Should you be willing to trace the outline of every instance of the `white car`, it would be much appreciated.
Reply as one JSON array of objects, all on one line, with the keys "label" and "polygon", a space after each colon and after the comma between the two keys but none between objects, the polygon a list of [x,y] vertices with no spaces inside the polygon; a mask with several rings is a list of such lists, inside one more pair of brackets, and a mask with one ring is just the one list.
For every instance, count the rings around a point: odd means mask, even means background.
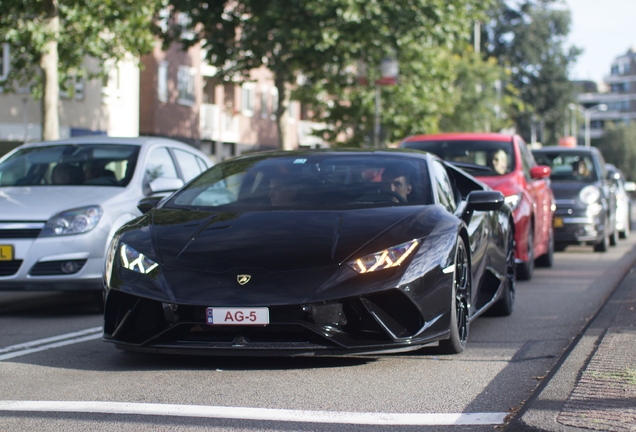
[{"label": "white car", "polygon": [[630,181],[626,181],[622,172],[613,164],[606,164],[609,179],[613,182],[613,187],[615,190],[617,210],[616,211],[616,228],[619,234],[619,238],[625,239],[629,237],[631,226],[631,200],[630,193],[636,192],[636,183]]},{"label": "white car", "polygon": [[94,136],[47,142],[31,143],[20,146],[0,159],[0,290],[94,290],[99,298],[103,289],[102,275],[107,247],[114,233],[121,225],[142,214],[137,207],[138,202],[145,197],[171,193],[212,165],[208,156],[190,145],[169,139],[151,137],[117,138]]}]

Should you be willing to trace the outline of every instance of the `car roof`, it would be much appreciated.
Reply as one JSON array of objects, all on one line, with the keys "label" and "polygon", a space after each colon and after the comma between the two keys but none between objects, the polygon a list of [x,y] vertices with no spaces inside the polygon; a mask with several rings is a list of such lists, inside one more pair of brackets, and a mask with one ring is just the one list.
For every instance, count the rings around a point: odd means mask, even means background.
[{"label": "car roof", "polygon": [[411,149],[389,148],[375,149],[377,148],[330,148],[328,149],[317,149],[295,150],[288,151],[282,150],[253,153],[241,156],[238,158],[262,157],[267,154],[269,158],[284,157],[289,157],[307,155],[343,156],[348,155],[372,155],[377,157],[386,156],[394,156],[408,158],[417,158],[421,159],[433,155],[428,152]]},{"label": "car roof", "polygon": [[500,141],[504,142],[512,140],[514,135],[499,133],[481,133],[464,132],[460,133],[452,133],[430,134],[413,135],[406,138],[401,142],[422,141],[447,140],[449,141],[456,140],[477,140],[481,141],[485,140],[494,141]]},{"label": "car roof", "polygon": [[569,153],[600,153],[599,149],[595,147],[588,147],[578,146],[574,147],[556,146],[548,146],[536,149],[532,149],[533,152],[537,152],[548,151],[553,152],[555,151]]},{"label": "car roof", "polygon": [[183,142],[167,138],[146,136],[134,137],[120,137],[98,136],[89,136],[73,137],[64,139],[49,141],[30,142],[19,146],[22,148],[70,144],[82,145],[87,144],[122,144],[142,146],[146,146],[154,144],[159,144],[170,145],[180,147],[196,149],[196,148]]}]

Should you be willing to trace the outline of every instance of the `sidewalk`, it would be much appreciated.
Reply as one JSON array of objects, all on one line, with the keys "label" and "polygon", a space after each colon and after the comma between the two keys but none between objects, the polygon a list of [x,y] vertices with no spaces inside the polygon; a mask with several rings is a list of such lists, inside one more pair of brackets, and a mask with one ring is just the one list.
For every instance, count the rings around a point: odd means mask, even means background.
[{"label": "sidewalk", "polygon": [[504,430],[509,431],[636,431],[636,267],[632,266],[626,276],[571,350],[557,366],[558,370],[546,378],[546,382],[541,386]]}]

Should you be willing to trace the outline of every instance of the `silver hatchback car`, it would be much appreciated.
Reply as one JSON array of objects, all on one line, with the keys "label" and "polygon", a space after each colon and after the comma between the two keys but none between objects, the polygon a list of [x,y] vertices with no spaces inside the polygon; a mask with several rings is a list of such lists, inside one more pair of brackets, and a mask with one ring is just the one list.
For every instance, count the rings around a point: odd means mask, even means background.
[{"label": "silver hatchback car", "polygon": [[22,145],[0,159],[0,290],[93,290],[100,293],[103,288],[102,275],[107,247],[117,228],[141,214],[136,205],[145,197],[168,194],[177,189],[212,165],[208,156],[193,147],[181,142],[156,137],[122,138],[100,137],[95,136]]}]

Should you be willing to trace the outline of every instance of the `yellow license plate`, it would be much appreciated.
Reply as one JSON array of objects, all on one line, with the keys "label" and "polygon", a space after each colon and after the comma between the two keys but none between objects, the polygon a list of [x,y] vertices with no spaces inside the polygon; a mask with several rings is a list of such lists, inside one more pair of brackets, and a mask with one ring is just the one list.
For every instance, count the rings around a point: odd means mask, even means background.
[{"label": "yellow license plate", "polygon": [[553,223],[555,228],[559,228],[563,227],[563,218],[559,217],[555,217]]},{"label": "yellow license plate", "polygon": [[0,245],[0,261],[10,261],[14,259],[13,256],[13,246],[11,245]]}]

